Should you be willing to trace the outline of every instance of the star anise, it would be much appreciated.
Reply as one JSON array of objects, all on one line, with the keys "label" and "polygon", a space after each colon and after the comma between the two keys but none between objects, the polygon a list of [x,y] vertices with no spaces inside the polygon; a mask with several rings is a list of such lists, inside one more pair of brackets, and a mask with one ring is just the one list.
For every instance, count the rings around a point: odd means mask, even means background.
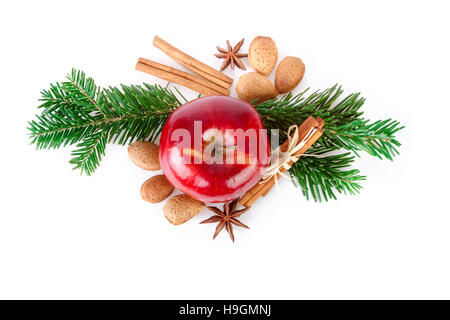
[{"label": "star anise", "polygon": [[244,39],[241,40],[241,41],[237,43],[233,48],[228,40],[226,41],[228,50],[226,50],[218,46],[217,45],[218,54],[215,54],[216,57],[225,59],[221,66],[220,71],[222,71],[231,63],[231,67],[234,71],[234,65],[237,65],[240,69],[245,70],[247,70],[246,69],[240,58],[246,57],[249,55],[247,54],[238,53],[238,52],[242,45],[244,41]]},{"label": "star anise", "polygon": [[239,198],[232,201],[225,203],[223,207],[223,211],[216,207],[209,206],[206,208],[215,213],[213,216],[201,222],[201,224],[218,222],[213,238],[214,240],[224,227],[225,227],[232,241],[234,242],[233,224],[244,228],[249,229],[249,227],[236,219],[239,217],[250,208],[248,207],[240,210],[236,210]]}]

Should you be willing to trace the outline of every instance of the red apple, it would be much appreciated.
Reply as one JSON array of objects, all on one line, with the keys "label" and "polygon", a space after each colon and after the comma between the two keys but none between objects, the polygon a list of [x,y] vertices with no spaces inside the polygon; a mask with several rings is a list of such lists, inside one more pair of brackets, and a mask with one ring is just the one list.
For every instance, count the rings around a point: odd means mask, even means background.
[{"label": "red apple", "polygon": [[256,110],[249,104],[238,99],[225,96],[212,96],[197,99],[184,104],[172,113],[168,119],[163,129],[160,142],[159,155],[162,170],[169,181],[179,190],[203,202],[226,202],[238,198],[259,181],[265,168],[270,160],[270,144],[260,116]]}]

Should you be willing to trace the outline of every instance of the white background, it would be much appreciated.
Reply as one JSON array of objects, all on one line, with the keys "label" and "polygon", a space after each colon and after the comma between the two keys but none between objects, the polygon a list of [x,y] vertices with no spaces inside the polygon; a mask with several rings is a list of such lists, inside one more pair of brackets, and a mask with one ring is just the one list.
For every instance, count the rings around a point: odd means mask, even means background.
[{"label": "white background", "polygon": [[[449,88],[449,9],[447,1],[291,1],[141,1],[2,1],[0,7],[1,168],[0,219],[0,298],[344,298],[450,298],[450,220],[448,204]],[[179,67],[151,44],[155,34],[217,69],[222,63],[213,56],[216,45],[224,46],[226,38],[235,43],[245,36],[244,52],[255,35],[271,36],[277,43],[280,57],[292,55],[301,57],[306,65],[306,75],[299,88],[323,89],[337,83],[342,84],[347,93],[361,91],[368,100],[364,106],[366,117],[374,120],[393,117],[407,126],[398,136],[403,144],[400,156],[393,162],[366,157],[357,160],[357,167],[368,177],[360,196],[340,196],[339,200],[321,204],[308,201],[287,181],[282,182],[281,190],[258,202],[241,220],[252,228],[236,231],[236,243],[232,243],[225,232],[212,242],[213,225],[199,225],[209,214],[206,210],[186,224],[174,227],[163,217],[162,206],[149,204],[140,199],[139,186],[152,174],[135,167],[130,161],[125,147],[110,145],[100,167],[92,177],[81,176],[68,165],[71,147],[55,151],[37,151],[29,143],[26,126],[37,111],[39,92],[51,82],[61,81],[73,66],[82,69],[101,86],[159,81],[155,78],[135,71],[134,66],[139,55]],[[228,70],[227,74],[237,79],[241,72]],[[190,99],[196,95],[185,89]]]}]

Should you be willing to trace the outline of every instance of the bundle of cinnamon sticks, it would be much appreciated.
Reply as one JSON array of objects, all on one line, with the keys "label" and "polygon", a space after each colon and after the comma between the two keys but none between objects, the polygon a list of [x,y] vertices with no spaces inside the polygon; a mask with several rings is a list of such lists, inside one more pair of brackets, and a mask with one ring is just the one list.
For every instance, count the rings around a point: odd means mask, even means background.
[{"label": "bundle of cinnamon sticks", "polygon": [[[312,135],[306,142],[294,155],[298,159],[321,137],[322,133],[322,129],[325,123],[324,123],[323,119],[319,118],[315,119],[310,116],[300,125],[298,129],[299,137],[298,142],[302,141],[308,134],[312,128],[316,129]],[[243,195],[239,200],[240,204],[246,207],[250,207],[259,197],[267,195],[275,184],[275,179],[272,178],[267,180],[261,181],[254,186]],[[286,140],[280,147],[280,152],[286,152],[287,148],[288,148],[289,140]],[[283,167],[281,167],[279,172],[284,172],[287,170]],[[289,167],[295,162],[289,161]],[[280,178],[280,174],[277,174],[276,179]]]},{"label": "bundle of cinnamon sticks", "polygon": [[156,35],[153,41],[153,45],[161,50],[184,67],[197,74],[198,76],[188,73],[184,71],[143,58],[139,58],[136,66],[136,70],[142,71],[160,78],[189,88],[204,95],[229,95],[231,85],[233,80],[217,70],[203,63],[174,47]]}]

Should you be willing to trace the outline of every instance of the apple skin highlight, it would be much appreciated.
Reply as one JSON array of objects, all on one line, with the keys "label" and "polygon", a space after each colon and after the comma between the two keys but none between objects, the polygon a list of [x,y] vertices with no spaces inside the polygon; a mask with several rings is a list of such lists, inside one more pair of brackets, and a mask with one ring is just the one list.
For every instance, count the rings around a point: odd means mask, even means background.
[{"label": "apple skin highlight", "polygon": [[[170,115],[162,131],[160,142],[159,155],[161,167],[165,176],[176,188],[198,200],[211,203],[228,202],[241,196],[260,180],[264,169],[268,166],[270,158],[270,146],[268,137],[259,114],[250,104],[238,99],[226,96],[212,96],[196,99],[181,106]],[[205,156],[213,146],[215,157],[213,161]],[[239,140],[239,133],[249,133],[243,140]],[[237,132],[233,136],[228,132]],[[199,132],[199,123],[201,127]]]}]

